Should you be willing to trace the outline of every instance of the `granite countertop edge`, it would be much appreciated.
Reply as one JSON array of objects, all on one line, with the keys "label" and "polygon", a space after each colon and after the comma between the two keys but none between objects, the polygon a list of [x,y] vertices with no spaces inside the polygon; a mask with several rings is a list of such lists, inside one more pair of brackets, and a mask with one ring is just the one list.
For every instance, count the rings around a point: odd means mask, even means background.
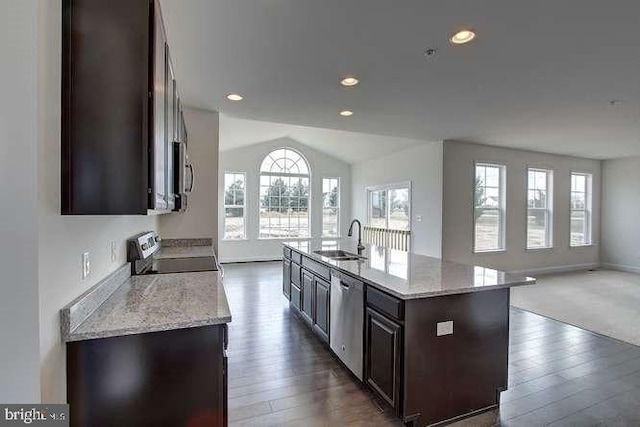
[{"label": "granite countertop edge", "polygon": [[231,315],[207,319],[200,321],[182,322],[170,323],[163,325],[157,325],[149,327],[143,327],[119,329],[97,332],[86,332],[72,333],[65,337],[65,342],[73,342],[89,340],[135,335],[148,333],[161,332],[207,326],[212,326],[229,323],[233,320]]}]

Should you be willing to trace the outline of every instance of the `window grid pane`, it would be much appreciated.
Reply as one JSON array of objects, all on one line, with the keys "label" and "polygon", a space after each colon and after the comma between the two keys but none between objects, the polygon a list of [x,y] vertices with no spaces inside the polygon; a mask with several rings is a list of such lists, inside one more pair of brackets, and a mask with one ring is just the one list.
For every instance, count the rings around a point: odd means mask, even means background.
[{"label": "window grid pane", "polygon": [[549,170],[537,169],[529,168],[527,172],[527,181],[528,185],[527,192],[527,241],[526,245],[527,249],[546,248],[552,247],[552,193],[553,171]]},{"label": "window grid pane", "polygon": [[378,188],[368,190],[368,225],[371,227],[393,230],[404,230],[409,231],[411,223],[410,218],[410,188],[406,186],[391,185],[387,188]]},{"label": "window grid pane", "polygon": [[591,220],[592,200],[591,190],[592,174],[571,173],[571,209],[570,228],[571,232],[570,243],[571,246],[579,246],[590,245],[592,241]]},{"label": "window grid pane", "polygon": [[504,249],[504,186],[504,165],[482,164],[478,163],[475,169],[474,194],[474,251],[477,252],[501,250]]},{"label": "window grid pane", "polygon": [[225,173],[224,178],[224,187],[225,191],[224,200],[224,240],[236,240],[246,238],[245,207],[246,185],[246,177],[244,173]]},{"label": "window grid pane", "polygon": [[323,237],[337,237],[339,234],[339,213],[340,197],[339,178],[323,178],[322,187],[323,185],[323,205],[322,228],[322,233]]}]

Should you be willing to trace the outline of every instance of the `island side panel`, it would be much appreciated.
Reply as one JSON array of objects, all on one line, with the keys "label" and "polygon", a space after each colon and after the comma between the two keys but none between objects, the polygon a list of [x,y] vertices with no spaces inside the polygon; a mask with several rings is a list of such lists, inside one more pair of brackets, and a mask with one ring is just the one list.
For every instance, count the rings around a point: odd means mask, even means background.
[{"label": "island side panel", "polygon": [[67,397],[71,412],[71,426],[100,426],[205,425],[215,427],[226,425],[226,359],[224,349],[225,325],[216,325],[81,341],[67,343]]},{"label": "island side panel", "polygon": [[[404,414],[406,418],[420,413],[417,425],[425,425],[449,419],[498,404],[499,391],[507,388],[508,375],[509,305],[510,289],[504,289],[419,299],[406,301],[404,356]],[[437,336],[437,323],[453,321],[453,334]]]}]

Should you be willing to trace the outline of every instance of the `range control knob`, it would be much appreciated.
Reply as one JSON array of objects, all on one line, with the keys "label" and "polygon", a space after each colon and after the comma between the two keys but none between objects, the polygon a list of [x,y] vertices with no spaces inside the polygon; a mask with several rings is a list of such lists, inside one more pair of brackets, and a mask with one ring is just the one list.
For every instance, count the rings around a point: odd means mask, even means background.
[{"label": "range control knob", "polygon": [[142,250],[145,251],[149,248],[148,243],[143,243],[141,246]]}]

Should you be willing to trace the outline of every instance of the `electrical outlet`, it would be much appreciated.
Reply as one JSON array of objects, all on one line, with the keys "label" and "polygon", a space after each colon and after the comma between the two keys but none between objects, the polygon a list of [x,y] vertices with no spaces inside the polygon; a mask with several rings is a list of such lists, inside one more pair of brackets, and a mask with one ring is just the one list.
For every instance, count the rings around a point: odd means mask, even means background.
[{"label": "electrical outlet", "polygon": [[416,215],[416,221],[418,222],[422,222],[423,218],[423,216],[421,215]]},{"label": "electrical outlet", "polygon": [[111,242],[110,243],[110,253],[111,263],[116,262],[117,258],[117,247],[115,242],[113,241]]},{"label": "electrical outlet", "polygon": [[85,252],[82,256],[82,279],[85,279],[90,273],[90,254],[89,252]]},{"label": "electrical outlet", "polygon": [[437,323],[437,336],[452,335],[454,332],[454,328],[453,321],[444,321],[446,322],[441,322]]}]

